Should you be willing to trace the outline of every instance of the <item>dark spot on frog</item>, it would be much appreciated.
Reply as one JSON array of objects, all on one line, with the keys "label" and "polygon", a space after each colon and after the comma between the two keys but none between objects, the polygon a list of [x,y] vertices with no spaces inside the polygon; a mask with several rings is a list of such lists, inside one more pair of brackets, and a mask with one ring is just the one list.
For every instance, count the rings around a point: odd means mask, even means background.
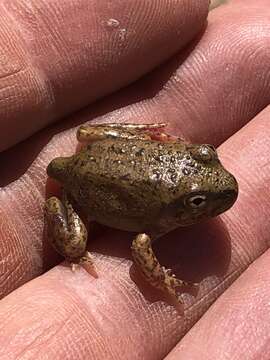
[{"label": "dark spot on frog", "polygon": [[130,178],[130,174],[125,174],[119,177],[120,180],[128,181]]},{"label": "dark spot on frog", "polygon": [[[153,176],[154,180],[158,180],[161,179],[161,175],[159,171],[157,170],[155,171],[153,171]],[[153,189],[152,193],[156,193],[155,192],[154,190],[156,189]]]},{"label": "dark spot on frog", "polygon": [[162,155],[155,155],[154,158],[154,160],[158,162],[158,163],[162,163],[163,161]]},{"label": "dark spot on frog", "polygon": [[117,155],[122,155],[126,153],[126,150],[121,147],[117,147],[113,145],[108,149],[112,152],[110,153],[113,153]]},{"label": "dark spot on frog", "polygon": [[177,173],[176,175],[175,173],[171,175],[171,180],[172,182],[176,182],[177,178],[178,178]]},{"label": "dark spot on frog", "polygon": [[138,157],[143,155],[145,150],[143,149],[145,148],[142,148],[138,150],[135,154],[135,156],[137,156]]},{"label": "dark spot on frog", "polygon": [[188,175],[192,172],[191,171],[189,168],[186,167],[182,169],[182,173],[187,176]]}]

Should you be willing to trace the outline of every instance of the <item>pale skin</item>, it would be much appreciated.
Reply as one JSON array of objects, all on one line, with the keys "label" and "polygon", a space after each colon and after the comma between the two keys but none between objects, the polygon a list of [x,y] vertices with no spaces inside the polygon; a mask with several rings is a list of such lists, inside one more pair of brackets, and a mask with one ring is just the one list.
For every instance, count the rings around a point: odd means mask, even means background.
[{"label": "pale skin", "polygon": [[[3,2],[0,42],[9,68],[2,66],[0,80],[2,92],[0,143],[3,149],[15,144],[14,148],[1,153],[1,257],[0,354],[3,359],[52,357],[57,360],[72,356],[76,358],[147,359],[242,359],[244,354],[247,359],[269,360],[269,301],[270,295],[269,274],[269,177],[270,151],[269,108],[263,109],[269,102],[269,1],[237,0],[212,11],[208,18],[207,32],[203,31],[207,10],[207,1],[151,2],[151,12],[147,2],[141,2],[132,14],[137,14],[134,23],[126,24],[131,6],[115,1],[108,10],[99,0],[89,20],[89,1],[74,10],[74,2],[58,2],[60,11],[52,12],[44,2],[35,2],[24,11],[24,2]],[[198,297],[189,303],[185,317],[178,317],[173,307],[156,297],[153,290],[145,290],[130,279],[131,264],[127,238],[119,231],[101,232],[91,247],[96,266],[102,276],[94,280],[81,268],[73,274],[47,246],[43,231],[43,210],[46,166],[53,157],[75,153],[77,143],[73,129],[60,134],[59,125],[66,129],[95,118],[102,113],[107,115],[98,121],[149,122],[164,121],[169,118],[170,133],[190,140],[212,143],[218,147],[218,153],[224,164],[238,179],[241,191],[235,206],[220,218],[228,230],[232,249],[229,267],[217,276],[209,274]],[[197,269],[202,255],[211,263],[210,249],[195,241],[204,235],[201,228],[197,226],[173,234],[166,240],[181,245],[177,240],[187,236],[190,240],[185,248],[191,269]],[[120,23],[120,29],[126,28],[130,46],[118,48],[115,34],[97,27],[101,18],[114,18],[116,12]],[[88,112],[69,119],[70,112],[83,107],[106,94],[106,100],[90,107]],[[120,87],[133,83],[138,78],[143,79],[117,95],[109,95]],[[51,183],[46,187],[49,195],[58,193],[55,185]],[[176,248],[167,249],[168,264],[173,259]],[[143,76],[158,64],[164,63],[153,75]],[[65,117],[55,128],[51,125],[55,118]],[[105,64],[110,76],[99,69],[98,65]],[[199,257],[191,256],[194,245],[198,248]],[[6,32],[6,25],[12,32],[14,46],[10,46],[10,31]],[[145,13],[151,37],[146,34]],[[96,46],[87,48],[85,38]],[[62,18],[54,22],[52,14]],[[165,61],[178,52],[177,58]],[[86,71],[90,66],[91,71],[88,79]],[[222,242],[221,236],[217,235],[217,243]],[[37,4],[42,7],[37,16]],[[32,82],[34,74],[39,81]],[[136,7],[137,1],[128,4]],[[196,42],[190,43],[196,35]],[[218,234],[216,227],[212,234]]]}]

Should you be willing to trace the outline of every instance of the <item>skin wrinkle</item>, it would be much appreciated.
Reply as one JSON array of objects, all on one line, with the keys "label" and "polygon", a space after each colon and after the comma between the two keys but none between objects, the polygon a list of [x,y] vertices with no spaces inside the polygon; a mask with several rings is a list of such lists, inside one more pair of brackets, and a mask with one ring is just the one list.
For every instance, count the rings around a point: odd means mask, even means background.
[{"label": "skin wrinkle", "polygon": [[[121,272],[127,267],[127,262],[121,266],[123,262],[117,259],[117,267],[114,266],[114,272],[109,268],[107,263],[100,262],[99,256],[96,261],[98,261],[97,267],[101,273],[111,274],[108,285],[106,278],[106,285],[101,282],[96,284],[97,295],[99,298],[103,298],[106,303],[102,305],[102,314],[108,314],[110,318],[109,324],[112,324],[114,331],[118,327],[119,317],[133,324],[134,333],[129,341],[127,338],[127,343],[133,342],[140,343],[141,351],[150,351],[148,344],[149,338],[145,339],[143,335],[145,330],[149,336],[156,337],[156,327],[152,327],[153,321],[152,316],[149,318],[146,317],[147,312],[144,306],[140,303],[144,300],[141,294],[131,281],[127,272]],[[80,284],[76,285],[76,290],[80,296],[85,295],[84,299],[93,310],[94,312],[99,311],[101,305],[98,299],[98,310],[89,296],[89,292],[87,289],[87,283],[85,283],[85,291],[81,292],[84,287]],[[153,308],[157,307],[160,319],[164,323],[166,323],[166,311],[164,314],[164,306],[161,304],[152,304]],[[119,309],[122,309],[120,316],[117,311],[114,315],[111,311],[109,304],[111,302],[118,303]],[[123,287],[123,281],[128,284],[128,286],[125,299],[122,294],[118,289]],[[107,288],[110,283],[113,284],[113,292],[110,296],[111,289]],[[101,328],[106,328],[106,321],[103,321],[100,325]],[[169,316],[171,325],[174,329],[175,321],[172,321],[171,316]],[[74,292],[74,282],[69,282]],[[124,326],[120,323],[119,328],[120,333]],[[121,354],[121,358],[125,359],[128,355]],[[167,348],[164,349],[164,343],[163,348],[164,354],[168,352]],[[133,353],[140,357],[136,349]],[[137,318],[138,326],[134,323]],[[128,310],[127,312],[122,312],[123,309]],[[145,326],[139,326],[143,322]],[[171,329],[168,333],[172,334]],[[86,276],[84,280],[88,281]],[[141,309],[139,313],[137,309]],[[128,336],[127,332],[124,336]]]},{"label": "skin wrinkle", "polygon": [[[211,23],[211,14],[209,19],[210,25],[201,42],[206,57],[203,62],[199,61],[196,48],[171,79],[159,96],[159,101],[164,102],[168,105],[163,108],[173,108],[179,104],[182,109],[182,104],[189,109],[188,118],[192,118],[194,126],[187,129],[188,133],[188,138],[198,137],[203,138],[202,134],[197,134],[198,129],[203,128],[202,123],[207,118],[216,119],[210,113],[218,108],[221,114],[227,114],[227,119],[236,126],[236,119],[240,117],[247,120],[254,116],[255,102],[258,110],[262,109],[270,100],[266,85],[268,85],[267,79],[270,74],[268,68],[263,66],[267,62],[270,55],[266,53],[267,47],[263,44],[267,40],[270,44],[269,31],[267,37],[267,24],[264,20],[265,31],[266,35],[265,40],[257,35],[255,37],[253,30],[254,16],[250,15],[250,20],[245,20],[242,24],[235,20],[239,13],[230,11],[230,22],[226,24],[226,30],[219,33],[219,26],[221,30],[223,25],[221,22],[215,26],[215,31],[210,31]],[[261,87],[259,91],[256,87],[250,88],[250,83],[254,85],[255,81],[250,81],[252,76],[257,77],[258,70],[264,74],[265,81],[261,82]],[[231,91],[232,87],[232,82],[234,78],[238,81],[240,74],[244,69],[249,75],[248,82],[245,77],[241,77],[240,88],[238,84],[236,95]],[[235,112],[230,121],[228,111],[228,97],[226,91],[232,100],[231,108]],[[224,70],[231,59],[233,66],[224,78]],[[180,88],[178,82],[182,77],[185,81]],[[252,61],[254,52],[261,57],[257,56],[256,62]],[[232,127],[229,134],[227,129],[226,137],[236,130]],[[246,94],[243,98],[239,100],[239,93]],[[239,58],[246,59],[241,64],[237,59]],[[215,62],[210,60],[214,57],[220,60]],[[210,62],[216,65],[211,67],[206,64]],[[240,108],[241,112],[235,110],[239,107],[238,103],[242,105]],[[226,42],[230,42],[230,46],[226,47]],[[185,115],[180,121],[184,123]],[[245,35],[243,39],[238,33]],[[202,51],[199,46],[199,56]],[[196,84],[192,79],[197,79]],[[229,81],[229,87],[225,83]],[[208,105],[211,99],[211,106]],[[259,68],[258,64],[263,64]],[[203,89],[207,87],[207,92]],[[208,79],[207,83],[204,79]],[[178,101],[174,101],[176,97]],[[258,44],[258,37],[260,41]]]},{"label": "skin wrinkle", "polygon": [[207,285],[211,285],[210,280],[213,284],[213,285],[209,291],[205,294],[203,296],[199,297],[196,298],[196,303],[194,303],[189,307],[186,309],[187,313],[187,316],[194,311],[194,309],[198,308],[199,304],[203,304],[203,302],[208,302],[210,307],[210,305],[219,297],[221,290],[225,291],[228,287],[231,284],[240,276],[243,271],[247,266],[248,265],[243,265],[245,266],[240,267],[226,276],[222,278],[222,282],[218,282],[221,280],[217,278],[215,279],[206,279],[206,281]]},{"label": "skin wrinkle", "polygon": [[[4,230],[4,235],[2,238],[2,246],[5,250],[6,255],[5,257],[2,251],[1,258],[3,259],[0,266],[1,270],[0,273],[3,274],[1,281],[1,297],[5,295],[14,289],[14,284],[22,284],[26,281],[30,279],[32,274],[28,267],[26,265],[30,259],[25,250],[26,250],[24,244],[22,244],[18,229],[14,225],[10,219],[6,219],[6,214],[2,215],[2,219]],[[12,254],[16,253],[17,255],[15,258]],[[26,273],[25,268],[29,270]]]},{"label": "skin wrinkle", "polygon": [[[38,335],[29,343],[27,345],[22,351],[17,354],[17,358],[19,359],[23,359],[23,357],[27,357],[27,354],[31,356],[35,355],[39,352],[38,348],[35,352],[33,351],[36,347],[37,348],[37,343],[39,343],[39,338],[41,341],[41,342],[43,345],[47,343],[49,346],[50,339],[56,335],[59,329],[64,327],[65,323],[60,325],[62,326],[60,327],[54,331],[50,333],[50,329],[53,329],[53,326],[51,326],[43,330],[43,333],[42,333]],[[69,321],[69,320],[70,319],[66,320]],[[45,336],[45,340],[44,338]]]},{"label": "skin wrinkle", "polygon": [[[6,103],[3,108],[1,124],[3,130],[6,134],[5,121],[8,115],[9,122],[8,120],[9,127],[14,120],[14,116],[19,112],[21,107],[23,107],[25,116],[30,111],[35,117],[38,106],[42,106],[45,110],[47,101],[48,87],[41,75],[41,72],[36,69],[27,53],[26,48],[22,46],[18,46],[18,43],[22,42],[22,39],[17,31],[18,27],[13,26],[14,24],[12,17],[9,12],[5,9],[3,2],[1,5],[1,10],[5,13],[0,24],[2,37],[0,41],[3,40],[4,44],[3,49],[4,56],[7,57],[8,68],[5,75],[10,74],[9,76],[2,77],[1,82],[2,92],[6,99]],[[22,124],[19,122],[15,122],[19,130],[24,131]],[[4,141],[9,138],[6,135],[1,141],[4,145]],[[18,86],[19,83],[23,83],[25,86]],[[41,100],[45,97],[46,101]]]},{"label": "skin wrinkle", "polygon": [[[243,354],[245,354],[245,359],[258,359],[263,360],[268,358],[269,351],[269,323],[267,306],[269,297],[269,290],[264,291],[268,276],[269,249],[265,254],[255,261],[248,269],[223,295],[211,308],[207,314],[201,319],[179,345],[166,359],[170,360],[183,358],[192,351],[189,339],[196,337],[198,341],[196,349],[197,355],[194,359],[200,359],[207,354],[212,354],[210,359],[242,359]],[[216,316],[220,316],[218,325],[215,320]],[[220,337],[219,347],[214,346]],[[206,339],[213,339],[207,343]],[[264,351],[266,347],[268,351]]]},{"label": "skin wrinkle", "polygon": [[[57,324],[57,327],[54,334],[61,333],[61,334],[65,333],[65,324],[68,325],[71,323],[77,324],[78,327],[81,328],[81,324],[87,323],[92,330],[91,331],[92,334],[91,337],[93,336],[93,332],[97,330],[97,324],[94,325],[89,319],[89,313],[87,316],[82,314],[86,311],[88,314],[88,309],[81,303],[77,304],[78,300],[76,296],[71,292],[66,289],[61,288],[61,294],[58,294],[58,298],[64,291],[64,303],[59,297],[59,305],[57,309],[53,309],[53,300],[55,296],[53,288],[58,289],[58,283],[52,284],[46,289],[46,293],[42,288],[41,290],[41,294],[44,293],[49,301],[49,304],[51,308],[57,316],[61,314],[57,312],[62,308],[61,313],[65,309],[65,303],[67,309],[71,315],[74,314],[79,315],[80,319],[85,321],[79,321],[77,318],[76,321],[71,321],[70,318],[61,320],[61,317],[60,320],[61,322],[58,327],[57,317],[52,320],[55,327]],[[42,322],[40,325],[41,327],[40,334],[37,336],[41,338],[43,331],[47,342],[48,340],[48,334],[45,327],[42,328]],[[24,332],[29,332],[28,327],[27,326],[24,330],[23,327],[18,335],[20,338]],[[51,340],[51,343],[57,341],[57,336],[50,336]],[[76,311],[74,308],[71,313],[70,305],[76,306]],[[27,347],[30,347],[30,344],[34,341],[36,344],[36,338],[29,343],[27,343]],[[102,339],[102,335],[101,337],[100,334],[97,334],[97,339]],[[35,297],[32,302],[32,307],[35,306]],[[16,339],[13,338],[14,345],[16,348]],[[39,345],[39,349],[41,344],[40,343],[35,345],[35,346]],[[26,343],[26,339],[24,339],[24,343]],[[29,300],[31,299],[29,293]],[[77,332],[81,332],[78,329]],[[102,347],[104,348],[105,343]],[[37,330],[35,330],[36,335]],[[67,330],[67,335],[69,332]],[[65,345],[64,349],[67,347]],[[31,306],[31,302],[29,305]]]},{"label": "skin wrinkle", "polygon": [[[43,222],[40,221],[40,211],[44,210],[42,205],[36,202],[38,198],[37,194],[33,199],[32,197],[33,203],[39,205],[39,211],[33,212],[31,206],[21,207],[18,203],[20,197],[16,197],[13,191],[10,193],[4,189],[2,191],[2,199],[9,199],[5,206],[5,212],[1,215],[3,226],[2,245],[5,249],[4,243],[7,247],[6,256],[2,253],[1,257],[3,261],[1,265],[2,268],[1,273],[5,274],[4,281],[1,282],[0,293],[2,297],[13,290],[18,286],[33,278],[36,272],[41,272],[41,250],[38,246],[36,231],[38,230],[38,225],[40,222],[40,231],[43,231]],[[9,205],[11,204],[16,207],[17,213],[15,217],[13,215],[13,208]],[[28,223],[32,224],[33,220],[36,216],[36,222],[34,227],[28,227]],[[25,204],[29,201],[30,197],[26,195]],[[32,219],[30,223],[29,213]],[[25,189],[21,193],[21,194],[25,193]],[[37,189],[34,185],[32,188]]]},{"label": "skin wrinkle", "polygon": [[[9,224],[10,233],[14,240],[8,239],[7,243],[9,248],[8,255],[0,257],[5,260],[3,264],[8,271],[2,271],[6,274],[4,282],[1,282],[1,288],[0,296],[2,297],[38,274],[42,273],[43,251],[42,244],[40,241],[40,236],[43,232],[44,225],[43,218],[39,215],[43,213],[44,185],[46,175],[40,161],[36,161],[36,166],[34,165],[34,171],[30,170],[20,180],[5,189],[2,190],[2,200],[9,198],[6,202],[4,215],[8,220],[3,222],[4,229],[3,234],[4,240],[7,236],[7,224]],[[10,215],[13,211],[14,206],[17,213],[15,219]],[[45,151],[45,156],[51,151]],[[38,176],[39,172],[42,176],[40,179]],[[60,139],[55,139],[56,144]],[[48,162],[44,160],[44,165]]]},{"label": "skin wrinkle", "polygon": [[[245,161],[245,166],[241,174],[240,192],[243,199],[248,205],[249,213],[245,212],[241,213],[241,218],[244,223],[242,228],[245,229],[251,226],[255,228],[258,221],[257,212],[253,205],[253,204],[260,203],[261,207],[260,211],[267,213],[268,205],[265,201],[265,193],[259,190],[263,188],[263,185],[269,181],[269,177],[266,166],[262,172],[261,161],[264,161],[265,157],[260,154],[260,163],[256,166],[258,167],[257,171],[260,172],[260,177],[254,177],[252,181],[248,174],[253,173],[255,168],[254,162],[249,162]],[[268,129],[268,125],[265,119],[265,115],[270,109],[268,106],[265,111],[260,114],[252,121],[241,130],[234,136],[244,136],[239,147],[242,147],[246,150],[239,152],[240,161],[244,161],[244,158],[251,158],[254,151],[254,147],[261,149],[261,154],[268,153],[269,139],[267,136],[257,137],[251,137],[244,134],[249,134],[256,125],[256,129],[257,133],[267,134]],[[254,247],[257,243],[255,238],[263,234],[257,232],[247,245],[246,240],[245,242],[243,234],[239,240],[239,245],[245,249],[244,253],[248,251],[252,252],[256,249]],[[232,148],[231,151],[224,154],[225,166],[227,159],[230,160],[231,167],[235,169],[238,165],[235,159],[235,152]],[[260,248],[256,248],[258,252],[263,251],[268,247],[268,243],[266,239],[264,242],[259,242]],[[252,139],[251,145],[249,147],[245,144],[251,141],[250,139]],[[237,228],[237,223],[233,225]],[[269,166],[269,162],[265,162]],[[253,234],[245,234],[251,236]]]},{"label": "skin wrinkle", "polygon": [[[148,347],[145,342],[149,343],[148,342],[143,336],[144,330],[148,328],[144,325],[143,330],[142,327],[137,328],[139,329],[134,328],[132,332],[135,330],[136,334],[133,334],[132,338],[131,337],[130,340],[127,332],[126,334],[126,338],[125,342],[129,344],[130,347],[131,343],[131,338],[135,342],[134,347],[134,353],[132,350],[131,353],[137,354],[137,359],[141,358],[139,352],[138,354],[138,350],[135,350],[138,342],[138,340],[141,344],[141,356],[143,356],[144,350],[145,352]],[[109,308],[108,309],[104,308],[104,309],[105,314],[108,310],[111,317],[111,322],[112,320],[114,325],[113,325],[110,331],[113,331],[113,333],[117,333],[116,328],[117,330],[117,321],[119,321],[119,316],[117,313],[113,318]],[[134,306],[134,310],[133,310],[129,309],[129,313],[130,313],[128,317],[125,317],[124,314],[121,314],[121,319],[130,322],[130,314],[135,313],[134,314],[135,317],[137,311],[133,312],[136,308],[136,304],[133,300],[135,299],[130,299],[131,302],[132,300],[132,306]],[[126,359],[128,355],[128,353],[121,353],[123,354],[118,353],[118,355],[114,358],[117,359]],[[94,311],[95,309],[95,303],[91,302],[91,307]],[[121,330],[123,327],[120,322],[119,327],[120,335],[118,336],[121,336]],[[100,325],[100,327],[105,329],[109,326],[104,324],[104,326]],[[119,309],[122,309],[121,303],[117,302]],[[113,298],[109,296],[105,297],[109,300],[109,297],[114,304]],[[83,288],[81,287],[82,288],[78,288],[78,290],[81,294]],[[121,299],[121,294],[117,294],[118,299]],[[155,353],[154,349],[147,349],[149,350],[147,351],[152,350],[151,353]],[[168,352],[168,349],[164,349],[164,354]],[[152,324],[151,319],[148,320],[151,322],[147,322],[149,325]],[[139,335],[140,333],[137,331],[140,330],[141,334],[140,337]],[[143,314],[141,314],[143,320],[144,317]],[[88,292],[86,288],[84,292]],[[116,340],[115,344],[119,343]],[[102,290],[106,292],[106,289]],[[149,326],[149,329],[151,329],[151,326]],[[133,322],[132,320],[132,324],[134,324]],[[130,349],[129,352],[130,354]]]},{"label": "skin wrinkle", "polygon": [[[110,312],[109,309],[104,308],[105,315],[108,310],[108,316],[110,320],[109,322],[106,321],[107,317],[105,319],[103,314],[101,314],[102,316],[102,322],[98,322],[100,323],[99,328],[103,329],[105,330],[108,326],[108,324],[112,323],[112,327],[111,330],[107,329],[110,331],[114,331],[112,332],[117,333],[117,326],[116,325],[119,320],[119,318],[117,312],[116,313],[114,317]],[[116,348],[114,352],[115,356],[110,358],[115,358],[116,359],[121,358],[125,358],[125,352],[124,354],[120,354],[118,350],[116,352]],[[124,344],[128,343],[130,348],[131,343],[136,339],[129,338],[128,333],[125,335],[128,336],[124,342]],[[92,308],[94,312],[99,310],[95,308],[95,304],[92,303]],[[120,293],[116,290],[118,298],[121,299],[121,291]],[[81,293],[81,289],[77,287],[77,294]],[[122,300],[119,304],[119,308],[123,309],[122,304]],[[126,317],[122,313],[121,318],[122,319]],[[103,331],[103,337],[107,337]],[[114,284],[116,284],[117,285],[118,284],[114,282]],[[126,354],[127,357],[129,355],[127,354]],[[115,324],[113,327],[113,323]],[[103,326],[107,324],[105,327]],[[119,346],[116,347],[119,348]],[[72,292],[72,287],[71,290]],[[86,293],[87,289],[85,292]],[[124,346],[125,349],[125,344]],[[103,324],[104,321],[104,325]]]}]

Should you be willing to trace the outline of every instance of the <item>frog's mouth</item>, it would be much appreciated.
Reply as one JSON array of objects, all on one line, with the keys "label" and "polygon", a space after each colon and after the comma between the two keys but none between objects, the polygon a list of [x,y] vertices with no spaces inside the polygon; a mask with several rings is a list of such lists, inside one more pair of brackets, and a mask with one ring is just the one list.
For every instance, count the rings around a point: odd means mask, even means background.
[{"label": "frog's mouth", "polygon": [[215,201],[213,201],[213,205],[209,211],[210,215],[214,217],[215,216],[217,216],[231,208],[237,199],[238,195],[238,191],[233,189],[228,189],[230,190],[225,190],[220,193],[217,194],[216,197]]}]

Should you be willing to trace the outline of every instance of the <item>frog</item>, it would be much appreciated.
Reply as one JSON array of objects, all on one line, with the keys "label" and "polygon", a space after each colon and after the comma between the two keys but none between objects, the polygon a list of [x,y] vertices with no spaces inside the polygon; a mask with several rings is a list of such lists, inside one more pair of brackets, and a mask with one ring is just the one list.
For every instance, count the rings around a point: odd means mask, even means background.
[{"label": "frog", "polygon": [[77,265],[87,263],[94,266],[91,254],[87,249],[88,235],[86,225],[76,210],[77,206],[87,218],[87,222],[93,222],[113,228],[136,233],[131,245],[131,253],[136,266],[146,281],[152,286],[168,294],[181,302],[181,292],[189,283],[176,277],[171,270],[161,265],[154,252],[152,245],[154,241],[179,227],[188,226],[209,218],[215,217],[231,208],[238,196],[238,183],[234,176],[224,168],[213,145],[205,144],[194,144],[165,132],[166,123],[137,124],[129,123],[103,123],[82,125],[77,129],[77,138],[82,148],[71,156],[54,158],[47,167],[48,176],[59,182],[63,190],[62,199],[52,196],[45,202],[45,215],[51,244],[71,265],[73,270]]}]

